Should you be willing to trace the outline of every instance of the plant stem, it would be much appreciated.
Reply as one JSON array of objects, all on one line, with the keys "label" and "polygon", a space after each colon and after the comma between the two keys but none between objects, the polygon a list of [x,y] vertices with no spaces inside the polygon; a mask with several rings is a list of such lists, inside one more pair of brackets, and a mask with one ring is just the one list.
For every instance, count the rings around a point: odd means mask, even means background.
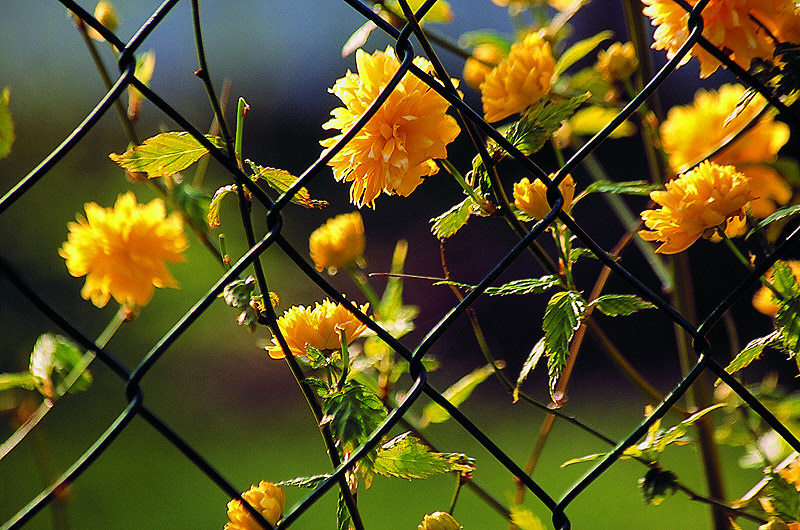
[{"label": "plant stem", "polygon": [[370,286],[366,277],[363,273],[352,266],[347,266],[345,270],[352,280],[355,285],[360,289],[374,310],[380,312],[380,308],[381,304],[378,296],[374,289]]}]

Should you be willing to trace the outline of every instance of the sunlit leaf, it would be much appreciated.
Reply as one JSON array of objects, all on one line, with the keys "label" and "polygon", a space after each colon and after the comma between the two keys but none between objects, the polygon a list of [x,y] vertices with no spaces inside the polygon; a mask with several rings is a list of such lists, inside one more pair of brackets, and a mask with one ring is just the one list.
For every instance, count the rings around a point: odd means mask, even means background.
[{"label": "sunlit leaf", "polygon": [[545,530],[546,528],[539,518],[535,516],[531,510],[521,505],[512,505],[510,508],[510,521],[520,530]]},{"label": "sunlit leaf", "polygon": [[430,220],[432,224],[431,230],[434,236],[441,239],[450,237],[466,224],[469,218],[478,207],[471,197],[467,197],[460,203],[452,207],[451,209],[439,216]]},{"label": "sunlit leaf", "polygon": [[[285,192],[296,182],[297,178],[289,172],[285,170],[260,166],[247,159],[247,162],[254,174],[253,180],[263,179],[271,187],[281,194]],[[316,200],[311,198],[307,188],[302,187],[289,199],[292,203],[297,204],[310,209],[322,208],[328,205],[328,202],[323,200]]]},{"label": "sunlit leaf", "polygon": [[329,478],[330,474],[323,474],[306,477],[297,477],[292,479],[276,482],[275,485],[280,487],[289,486],[312,489],[316,488],[323,482]]},{"label": "sunlit leaf", "polygon": [[551,397],[555,398],[554,394],[555,386],[566,363],[569,349],[569,344],[579,326],[586,307],[582,296],[577,291],[561,291],[553,296],[548,303],[545,311],[543,323],[545,349],[548,359],[548,369],[550,380]]},{"label": "sunlit leaf", "polygon": [[216,191],[209,204],[208,212],[206,218],[209,228],[215,228],[221,225],[220,216],[220,210],[222,201],[228,194],[236,192],[237,188],[235,184],[225,186],[221,187]]},{"label": "sunlit leaf", "polygon": [[517,378],[516,384],[513,393],[513,398],[515,402],[519,399],[519,389],[527,378],[530,372],[534,370],[539,361],[545,352],[545,347],[544,338],[541,338],[534,346],[525,361]]},{"label": "sunlit leaf", "polygon": [[345,452],[353,449],[365,440],[380,424],[386,417],[387,411],[380,399],[370,390],[360,383],[352,380],[346,383],[342,389],[333,389],[322,397],[323,424],[328,424],[334,437],[338,441]]},{"label": "sunlit leaf", "polygon": [[800,205],[795,205],[778,209],[770,215],[758,222],[757,226],[746,235],[748,237],[753,234],[755,230],[762,229],[777,221],[792,217],[800,213]]},{"label": "sunlit leaf", "polygon": [[[783,349],[796,356],[798,352],[798,345],[800,342],[800,299],[794,298],[792,299],[780,302],[778,312],[775,317],[776,330],[780,333],[783,341]],[[800,364],[800,357],[798,361]]]},{"label": "sunlit leaf", "polygon": [[[612,108],[597,106],[591,106],[578,110],[568,121],[573,134],[579,136],[593,136],[601,130],[617,116],[619,110]],[[633,136],[636,132],[636,127],[632,122],[625,120],[610,133],[609,138],[617,138]]]},{"label": "sunlit leaf", "polygon": [[606,30],[586,39],[577,42],[565,51],[559,58],[556,64],[554,75],[557,77],[576,62],[583,58],[598,46],[602,42],[613,37],[613,31]]},{"label": "sunlit leaf", "polygon": [[626,194],[633,195],[649,195],[652,191],[661,190],[663,186],[653,184],[647,181],[628,181],[624,182],[602,181],[595,181],[586,188],[583,194],[596,193]]},{"label": "sunlit leaf", "polygon": [[[557,275],[546,275],[538,278],[526,278],[512,281],[497,287],[489,287],[483,292],[490,296],[523,295],[534,294],[540,294],[545,292],[553,287],[562,285],[561,278]],[[432,285],[453,285],[463,289],[472,290],[476,286],[450,281],[438,281]]]},{"label": "sunlit leaf", "polygon": [[775,515],[786,521],[796,521],[800,520],[800,495],[796,489],[794,484],[790,484],[777,473],[774,472],[769,475],[769,480],[767,484],[766,491],[769,500]]},{"label": "sunlit leaf", "polygon": [[765,348],[770,347],[778,347],[782,342],[781,335],[777,330],[768,335],[755,339],[748,343],[736,357],[725,367],[725,371],[731,374],[735,373],[759,358]]},{"label": "sunlit leaf", "polygon": [[10,111],[10,87],[5,87],[0,93],[0,159],[7,157],[10,153],[15,137],[14,125]]},{"label": "sunlit leaf", "polygon": [[[580,105],[588,99],[588,93],[564,101],[554,102],[543,101],[532,106],[522,115],[521,119],[511,124],[506,133],[508,141],[524,154],[529,155],[539,151],[556,130],[560,128],[562,122],[570,117]],[[490,151],[495,154],[500,148],[493,142]]]},{"label": "sunlit leaf", "polygon": [[[469,397],[476,387],[494,373],[494,369],[492,365],[487,365],[476,369],[469,374],[463,377],[440,394],[454,406],[457,407],[461,404]],[[427,405],[423,411],[421,420],[423,424],[443,422],[450,418],[450,414],[438,404],[432,402]],[[501,369],[506,365],[503,361],[496,361],[495,365]]]},{"label": "sunlit leaf", "polygon": [[[35,379],[37,388],[44,396],[52,399],[60,397],[62,391],[58,387],[83,362],[83,355],[78,348],[71,340],[59,335],[46,333],[41,335],[36,342],[30,357],[29,371]],[[68,390],[72,393],[86,390],[92,382],[92,376],[88,370],[83,370]]]},{"label": "sunlit leaf", "polygon": [[790,299],[800,295],[800,287],[794,274],[790,266],[786,263],[779,260],[773,264],[772,284],[777,291],[786,299]]},{"label": "sunlit leaf", "polygon": [[385,444],[378,450],[373,467],[374,472],[382,476],[409,479],[423,479],[438,474],[447,473],[454,470],[454,465],[440,454],[432,451],[429,447],[407,432],[396,437]]},{"label": "sunlit leaf", "polygon": [[607,315],[612,316],[624,316],[632,314],[641,310],[655,308],[655,305],[635,295],[618,295],[610,294],[608,295],[603,295],[592,301],[590,305],[594,305],[598,310]]},{"label": "sunlit leaf", "polygon": [[[110,153],[109,158],[128,171],[134,173],[146,173],[149,178],[163,177],[172,175],[187,168],[209,151],[188,132],[167,132],[149,138],[140,145],[132,148],[122,154]],[[220,148],[225,146],[221,138],[214,136],[205,136],[214,146]]]}]

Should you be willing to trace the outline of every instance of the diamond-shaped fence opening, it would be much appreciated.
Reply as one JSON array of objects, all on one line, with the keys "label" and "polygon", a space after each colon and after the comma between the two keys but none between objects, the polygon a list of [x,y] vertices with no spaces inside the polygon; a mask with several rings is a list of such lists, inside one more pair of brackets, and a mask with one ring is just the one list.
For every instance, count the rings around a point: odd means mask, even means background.
[{"label": "diamond-shaped fence opening", "polygon": [[[699,1],[693,6],[680,0],[674,4],[687,11],[685,39],[677,53],[651,77],[643,79],[643,88],[598,132],[592,136],[550,175],[536,156],[528,156],[507,130],[499,130],[467,103],[434,51],[443,48],[448,54],[458,47],[427,26],[418,26],[405,0],[385,5],[382,11],[356,0],[344,1],[370,28],[392,42],[400,67],[377,97],[336,143],[300,172],[297,180],[278,180],[286,174],[243,163],[235,151],[234,119],[217,120],[208,137],[203,130],[208,126],[187,117],[197,109],[185,103],[165,101],[159,91],[135,76],[138,63],[150,40],[159,31],[162,39],[172,39],[167,29],[174,11],[191,16],[199,65],[191,66],[203,87],[207,87],[215,117],[224,114],[212,82],[215,64],[206,64],[199,1],[166,0],[126,43],[76,3],[62,0],[90,49],[97,53],[99,46],[87,36],[95,30],[113,47],[119,73],[109,73],[107,90],[96,106],[41,164],[14,183],[0,200],[0,215],[14,223],[38,223],[37,209],[59,209],[60,188],[85,188],[87,200],[93,180],[65,183],[54,176],[64,166],[85,166],[84,154],[74,155],[79,145],[99,141],[120,111],[132,145],[142,141],[119,103],[129,90],[139,91],[147,113],[157,113],[167,129],[183,132],[180,138],[201,155],[209,152],[215,172],[225,173],[230,197],[224,214],[235,214],[233,205],[237,201],[244,235],[240,242],[233,234],[229,244],[230,264],[205,226],[193,226],[203,243],[194,245],[191,261],[205,262],[197,266],[191,301],[176,294],[158,319],[147,321],[147,310],[138,316],[139,331],[127,331],[124,326],[111,344],[104,332],[96,339],[96,315],[88,310],[74,310],[51,273],[33,278],[25,263],[32,263],[43,248],[29,248],[49,235],[28,242],[24,237],[0,252],[0,276],[2,276],[3,318],[15,319],[11,325],[52,330],[74,341],[84,353],[66,375],[66,387],[80,380],[90,362],[100,391],[116,396],[114,414],[94,409],[89,401],[78,415],[86,424],[47,424],[49,411],[72,406],[68,397],[62,403],[51,396],[41,404],[4,406],[15,409],[18,434],[12,434],[0,448],[0,460],[30,449],[40,461],[49,451],[58,456],[38,471],[47,484],[27,505],[4,506],[3,513],[11,515],[4,528],[44,523],[40,511],[51,509],[54,526],[66,525],[58,508],[68,496],[71,485],[97,480],[93,466],[119,465],[119,481],[113,485],[98,482],[94,489],[114,489],[121,505],[126,505],[126,475],[151,476],[155,484],[190,480],[204,499],[208,489],[220,492],[220,512],[226,498],[242,500],[243,482],[275,470],[248,469],[249,459],[271,448],[257,438],[265,435],[269,439],[283,438],[282,429],[290,429],[286,436],[311,437],[307,450],[297,450],[297,462],[273,453],[277,470],[316,476],[304,485],[310,489],[293,506],[289,506],[276,527],[334,528],[333,518],[318,503],[331,511],[338,495],[341,513],[348,513],[354,528],[370,527],[361,519],[351,486],[358,463],[371,459],[390,434],[414,429],[422,407],[435,403],[460,427],[457,436],[480,452],[478,471],[483,464],[500,468],[509,484],[513,478],[535,512],[551,519],[556,528],[570,528],[572,504],[595,487],[611,499],[618,495],[604,479],[614,464],[632,455],[625,450],[641,441],[672,410],[681,408],[699,378],[719,379],[745,404],[751,419],[758,417],[796,452],[800,444],[785,422],[780,421],[737,379],[723,369],[733,347],[717,340],[725,316],[744,296],[749,296],[766,270],[788,255],[798,236],[797,230],[785,230],[768,253],[755,260],[751,271],[735,275],[711,308],[698,314],[661,294],[657,278],[629,269],[619,254],[631,237],[625,238],[618,248],[594,240],[607,237],[605,221],[575,219],[564,211],[566,201],[559,187],[568,174],[598,165],[592,152],[650,100],[695,45],[715,57],[745,84],[768,99],[786,122],[797,123],[793,113],[767,87],[703,37],[703,13],[710,1]],[[440,320],[427,319],[412,340],[395,338],[391,323],[377,321],[373,307],[368,310],[343,294],[341,276],[331,278],[310,264],[304,244],[294,231],[292,220],[310,214],[291,203],[315,200],[329,163],[385,104],[404,76],[415,76],[448,101],[462,131],[475,139],[489,138],[489,148],[480,140],[472,178],[483,171],[488,182],[499,158],[512,159],[519,175],[546,183],[550,210],[543,219],[526,225],[512,221],[512,241],[504,224],[498,241],[511,242],[506,246],[478,241],[462,258],[478,257],[473,275],[480,271],[472,286],[451,286],[460,293],[456,303],[446,302],[451,287],[435,286],[435,303],[446,308]],[[504,314],[491,319],[535,331],[540,328],[532,323],[547,317],[541,300],[534,297],[522,309],[488,301],[499,283],[535,259],[538,274],[554,278],[565,272],[547,256],[548,232],[558,222],[574,236],[573,249],[581,248],[605,267],[603,275],[620,288],[657,309],[654,327],[669,331],[674,326],[696,355],[666,392],[655,391],[648,397],[654,403],[645,420],[615,439],[594,430],[590,433],[598,451],[608,451],[586,465],[591,467],[569,487],[550,477],[531,474],[516,446],[529,445],[537,434],[539,422],[532,428],[509,419],[509,431],[522,431],[508,441],[508,433],[494,433],[461,409],[459,397],[441,392],[429,380],[428,354],[439,342],[452,340],[452,334],[472,333],[484,307]],[[280,291],[283,284],[345,306],[383,345],[408,362],[407,375],[398,378],[397,402],[386,402],[388,412],[370,425],[369,435],[344,450],[331,432],[331,417],[336,415],[323,407],[313,384],[303,377],[307,367],[291,355],[286,358],[300,389],[288,398],[282,389],[287,380],[252,390],[254,400],[269,400],[272,414],[247,413],[248,403],[238,403],[242,417],[231,420],[258,423],[251,438],[229,440],[230,461],[221,461],[217,450],[205,447],[185,415],[208,414],[207,400],[226,399],[226,389],[264,368],[244,358],[210,361],[204,355],[199,362],[208,366],[188,366],[194,361],[183,357],[179,361],[169,353],[179,344],[183,349],[203,349],[205,337],[240,311],[240,323],[278,330],[276,314],[269,300],[251,304],[250,292]],[[507,524],[511,502],[480,484],[480,471],[475,476],[461,468],[460,484],[474,493],[473,503],[486,502],[487,509],[497,511],[497,528]],[[175,189],[129,170],[131,186],[143,186],[146,181],[171,206],[187,213],[187,224],[198,219],[189,212],[192,206],[207,205],[183,189],[179,195]],[[649,468],[643,487],[656,497],[663,491],[682,489],[691,496],[697,496],[643,454],[634,455]],[[548,422],[576,427],[581,436],[591,429],[574,418],[522,394],[522,400]],[[306,431],[302,420],[270,423],[284,411],[295,412],[285,404],[305,397],[316,420]],[[170,374],[198,373],[198,386],[186,390],[171,388]],[[165,477],[160,472],[160,459],[184,459],[180,477]],[[248,14],[231,12],[229,26],[212,28],[240,39],[240,46],[247,46],[250,35],[238,35],[236,18]],[[566,294],[551,304],[584,304],[601,293]],[[593,329],[600,342],[606,336],[586,315],[583,327],[578,317],[572,331],[581,334]],[[136,512],[150,511],[150,506],[129,506],[120,527],[137,527]],[[60,454],[60,440],[74,437],[83,449],[80,455]],[[717,504],[717,528],[729,517],[747,519],[742,512]],[[192,499],[164,499],[160,509],[191,510]],[[681,275],[686,263],[678,259],[673,293],[692,280]],[[130,451],[151,464],[147,469],[133,469],[125,463]],[[413,509],[403,499],[392,499],[392,507],[381,508],[386,514]],[[226,418],[208,417],[209,429],[224,433]],[[70,80],[57,88],[64,105],[70,105]],[[426,55],[434,67],[428,72],[413,61],[415,55]],[[282,333],[275,333],[275,341],[286,352],[291,347]],[[263,527],[271,527],[256,508],[246,507]],[[236,302],[232,286],[245,290],[244,304]],[[392,514],[376,527],[395,528]],[[473,213],[481,208],[481,197],[471,197]],[[610,219],[614,206],[604,206],[600,217]],[[20,485],[29,490],[35,481],[20,477]],[[52,429],[51,440],[37,434],[40,429]],[[500,187],[492,181],[484,189],[497,194]],[[419,16],[435,5],[431,0],[420,7]],[[279,9],[267,3],[250,7],[261,10]],[[4,476],[9,493],[17,478]],[[156,335],[136,337],[145,326]],[[637,348],[666,349],[654,344],[637,344]],[[572,435],[563,435],[558,444],[568,446]],[[439,172],[457,172],[442,162]],[[88,502],[86,513],[103,509]],[[308,363],[325,362],[309,353]],[[51,126],[47,118],[36,126],[45,129]],[[553,388],[554,398],[561,398],[562,388]],[[321,423],[323,450],[315,422]],[[487,216],[502,217],[504,213],[483,211]],[[117,324],[131,315],[120,311]],[[263,373],[263,377],[288,378],[289,376]],[[143,352],[129,345],[147,344]],[[174,36],[174,42],[185,42],[184,35]],[[715,493],[704,499],[713,505]],[[133,433],[144,441],[132,443]],[[223,300],[238,310],[233,314]],[[416,280],[409,272],[406,283]],[[321,94],[330,83],[321,83]]]}]

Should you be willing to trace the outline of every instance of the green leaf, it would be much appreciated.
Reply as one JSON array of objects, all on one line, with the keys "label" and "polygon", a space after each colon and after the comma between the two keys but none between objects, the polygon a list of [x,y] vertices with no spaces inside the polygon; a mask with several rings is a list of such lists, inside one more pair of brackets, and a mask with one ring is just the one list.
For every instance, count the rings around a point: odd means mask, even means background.
[{"label": "green leaf", "polygon": [[28,390],[32,390],[36,388],[37,378],[29,372],[23,372],[21,373],[0,373],[0,391],[16,388],[23,388]]},{"label": "green leaf", "polygon": [[[780,333],[783,340],[783,349],[796,356],[798,352],[798,344],[800,341],[800,298],[794,298],[789,300],[781,301],[779,310],[775,317],[776,330]],[[797,362],[800,363],[800,357]]]},{"label": "green leaf", "polygon": [[221,187],[216,191],[209,204],[208,211],[206,218],[209,228],[215,228],[221,225],[220,216],[220,210],[222,201],[228,194],[236,192],[238,185],[233,184]]},{"label": "green leaf", "polygon": [[515,387],[513,391],[513,400],[516,402],[519,398],[519,389],[527,378],[530,372],[534,370],[545,351],[545,347],[544,338],[541,338],[534,346],[528,356],[522,367],[519,375],[517,379]]},{"label": "green leaf", "polygon": [[759,222],[756,227],[751,230],[747,235],[748,238],[756,231],[764,228],[774,222],[797,215],[800,211],[800,205],[795,205],[778,209],[770,215]]},{"label": "green leaf", "polygon": [[448,473],[453,470],[451,462],[438,453],[431,451],[429,447],[407,432],[398,436],[385,444],[378,450],[373,469],[375,473],[389,478],[422,479],[438,474]]},{"label": "green leaf", "polygon": [[543,323],[545,349],[548,359],[548,369],[550,380],[551,397],[555,398],[554,394],[555,386],[566,363],[569,349],[569,344],[575,332],[579,327],[581,319],[586,308],[585,303],[580,293],[573,291],[561,291],[553,296],[548,303],[545,311]]},{"label": "green leaf", "polygon": [[[283,195],[298,179],[289,172],[285,170],[260,166],[249,160],[246,160],[254,174],[251,178],[255,181],[259,179],[265,180],[268,185]],[[329,202],[322,200],[316,200],[311,198],[307,188],[302,187],[291,197],[290,202],[297,204],[309,209],[316,209],[326,207]]]},{"label": "green leaf", "polygon": [[591,250],[587,248],[581,247],[575,247],[570,250],[570,254],[569,258],[571,262],[575,262],[582,257],[586,257],[590,258],[597,259],[597,255]]},{"label": "green leaf", "polygon": [[282,487],[285,486],[290,486],[302,488],[314,489],[331,476],[328,474],[323,474],[306,477],[295,477],[295,478],[278,482],[274,485]]},{"label": "green leaf", "polygon": [[601,181],[596,181],[587,186],[582,195],[586,195],[590,193],[603,193],[618,194],[641,195],[648,195],[653,191],[661,190],[664,186],[651,184],[647,181],[631,181],[623,182]]},{"label": "green leaf", "polygon": [[83,361],[83,355],[75,344],[65,337],[54,334],[42,334],[35,343],[30,358],[29,371],[35,379],[37,389],[47,398],[54,399],[59,397],[68,390],[71,394],[85,390],[90,386],[92,379],[91,373],[85,369],[68,389],[62,389],[58,387],[72,371],[79,368]]},{"label": "green leaf", "polygon": [[[209,151],[187,132],[167,132],[148,138],[140,146],[135,146],[122,154],[110,153],[109,158],[126,170],[133,173],[146,173],[148,178],[153,178],[170,176],[187,168]],[[206,138],[216,147],[221,148],[225,146],[223,140],[219,137],[207,135]]]},{"label": "green leaf", "polygon": [[349,452],[363,442],[381,423],[387,416],[386,409],[378,397],[361,383],[351,380],[346,383],[342,389],[333,389],[322,398],[322,410],[323,414],[322,425],[329,424],[333,436],[338,441],[343,452]]},{"label": "green leaf", "polygon": [[350,530],[354,529],[350,515],[345,502],[341,490],[338,495],[337,508],[337,530]]},{"label": "green leaf", "polygon": [[439,216],[430,220],[432,224],[431,230],[434,236],[439,239],[444,239],[450,237],[466,224],[470,216],[475,212],[478,207],[471,197],[467,197],[460,203],[454,206],[446,212]]},{"label": "green leaf", "polygon": [[655,305],[635,295],[616,295],[611,294],[607,295],[603,295],[592,301],[589,306],[594,305],[598,310],[607,315],[612,316],[626,316],[641,310],[655,308]]},{"label": "green leaf", "polygon": [[[524,295],[533,294],[540,294],[545,292],[553,287],[562,285],[561,278],[557,275],[546,275],[539,278],[527,278],[512,281],[498,287],[489,287],[483,292],[490,296]],[[438,281],[432,285],[452,285],[464,289],[472,290],[476,286],[450,281]]]},{"label": "green leaf", "polygon": [[593,67],[588,67],[580,70],[573,75],[563,75],[556,83],[554,89],[560,93],[568,94],[589,93],[592,95],[589,100],[601,104],[607,104],[607,96],[612,95],[616,95],[617,91],[614,85],[603,78],[599,71]]},{"label": "green leaf", "polygon": [[576,62],[583,58],[598,46],[602,42],[613,37],[613,31],[606,30],[586,39],[577,42],[565,51],[559,58],[556,64],[554,77],[558,77],[567,69]]},{"label": "green leaf", "polygon": [[742,351],[725,367],[725,371],[730,374],[735,373],[748,365],[752,362],[759,358],[765,348],[770,347],[778,347],[782,342],[781,333],[774,331],[768,335],[755,339],[748,343]]},{"label": "green leaf", "polygon": [[245,280],[238,279],[233,281],[226,286],[223,291],[223,298],[227,305],[240,311],[237,320],[237,324],[247,326],[251,332],[254,332],[257,326],[258,315],[251,305],[256,284],[255,280],[252,276],[248,276]]},{"label": "green leaf", "polygon": [[[592,106],[578,110],[568,121],[573,134],[579,136],[593,136],[601,130],[617,116],[619,110],[612,108],[597,106]],[[633,136],[636,132],[636,126],[629,121],[624,121],[610,133],[609,138],[619,138]]]},{"label": "green leaf", "polygon": [[510,521],[520,530],[545,530],[545,527],[539,518],[534,515],[532,511],[521,505],[512,505],[510,509]]},{"label": "green leaf", "polygon": [[15,134],[14,125],[10,111],[10,87],[5,87],[0,94],[0,159],[7,157],[10,153],[15,139]]},{"label": "green leaf", "polygon": [[655,467],[648,470],[645,476],[639,480],[639,487],[645,503],[654,505],[658,505],[665,499],[668,494],[674,494],[678,489],[677,477],[673,472]]},{"label": "green leaf", "polygon": [[169,190],[170,196],[176,206],[193,220],[196,227],[203,228],[206,226],[207,216],[211,203],[211,197],[191,185],[181,182],[174,184]]},{"label": "green leaf", "polygon": [[380,303],[379,311],[382,319],[388,320],[392,320],[396,319],[403,305],[402,297],[403,293],[403,278],[400,276],[403,272],[408,249],[408,244],[406,240],[401,240],[396,243],[392,258],[390,270],[391,275],[387,279],[385,288]]},{"label": "green leaf", "polygon": [[[490,363],[488,365],[478,368],[460,379],[440,394],[445,398],[454,406],[457,407],[461,404],[469,397],[476,387],[494,373],[494,368]],[[438,403],[430,402],[423,410],[421,421],[424,426],[430,423],[440,423],[445,421],[451,417]],[[495,364],[500,370],[505,367],[504,361],[496,361]]]},{"label": "green leaf", "polygon": [[593,461],[598,460],[606,456],[609,453],[596,453],[581,457],[567,460],[560,465],[561,468],[564,468],[568,466],[573,464]]},{"label": "green leaf", "polygon": [[772,284],[779,293],[786,299],[790,299],[800,295],[800,286],[798,286],[797,280],[790,266],[786,263],[782,261],[776,261],[773,265]]},{"label": "green leaf", "polygon": [[[540,150],[556,130],[560,128],[562,122],[570,117],[581,104],[587,100],[590,94],[587,93],[564,101],[556,102],[542,101],[532,106],[522,115],[521,119],[511,124],[506,133],[506,139],[525,155],[530,155]],[[492,142],[490,148],[490,154],[495,155],[501,148]]]},{"label": "green leaf", "polygon": [[796,521],[800,520],[800,495],[793,484],[790,484],[777,473],[774,472],[769,475],[769,479],[766,490],[768,494],[771,504],[775,511],[775,515],[786,521]]},{"label": "green leaf", "polygon": [[660,454],[669,445],[675,443],[680,443],[683,438],[690,427],[705,417],[709,413],[726,405],[723,403],[717,403],[693,414],[679,423],[673,426],[657,436],[654,445],[650,450]]},{"label": "green leaf", "polygon": [[466,48],[473,48],[483,44],[490,44],[500,47],[506,55],[510,50],[512,43],[510,39],[499,34],[492,30],[476,30],[463,33],[459,36],[458,43],[459,47]]}]

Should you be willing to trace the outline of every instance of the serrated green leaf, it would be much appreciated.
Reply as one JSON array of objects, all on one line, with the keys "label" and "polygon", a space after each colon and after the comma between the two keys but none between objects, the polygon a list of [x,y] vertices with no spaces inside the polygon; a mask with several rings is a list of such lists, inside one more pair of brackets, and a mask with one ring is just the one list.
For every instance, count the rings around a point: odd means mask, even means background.
[{"label": "serrated green leaf", "polygon": [[606,30],[586,39],[577,42],[565,51],[559,58],[556,64],[555,71],[555,77],[559,76],[576,62],[583,58],[598,46],[602,42],[613,37],[613,31]]},{"label": "serrated green leaf", "polygon": [[513,393],[513,400],[516,402],[519,398],[519,389],[527,378],[530,372],[534,370],[539,361],[545,352],[544,342],[544,338],[541,338],[534,346],[525,361],[517,378],[516,384]]},{"label": "serrated green leaf", "polygon": [[469,218],[477,207],[472,198],[467,197],[460,203],[454,206],[446,212],[439,216],[430,220],[432,224],[431,230],[434,236],[439,239],[444,239],[450,237],[466,224]]},{"label": "serrated green leaf", "polygon": [[510,506],[510,521],[520,530],[545,530],[545,527],[539,518],[534,515],[532,511],[519,504]]},{"label": "serrated green leaf", "polygon": [[765,228],[772,223],[778,221],[797,215],[800,211],[800,205],[795,205],[778,209],[770,215],[759,222],[756,227],[747,234],[749,238],[756,230]]},{"label": "serrated green leaf", "polygon": [[16,388],[23,388],[29,390],[35,389],[37,380],[31,372],[22,372],[20,373],[0,373],[0,391]]},{"label": "serrated green leaf", "polygon": [[781,336],[779,332],[775,331],[768,335],[755,339],[748,343],[742,351],[725,367],[725,371],[730,374],[733,374],[747,366],[754,361],[759,358],[765,348],[770,347],[775,347],[782,342]]},{"label": "serrated green leaf", "polygon": [[800,299],[794,298],[789,300],[781,301],[779,305],[779,310],[775,317],[776,330],[780,333],[783,341],[783,349],[796,356],[798,352],[798,343],[800,343]]},{"label": "serrated green leaf", "polygon": [[[553,287],[562,285],[561,278],[557,275],[546,275],[539,278],[528,278],[511,281],[498,287],[489,287],[483,292],[490,296],[523,295],[534,294],[540,294],[545,292]],[[462,289],[473,290],[475,286],[446,280],[436,282],[432,285],[453,285]]]},{"label": "serrated green leaf", "polygon": [[597,255],[591,250],[587,248],[581,247],[571,248],[569,258],[571,262],[576,262],[579,258],[584,257],[598,259]]},{"label": "serrated green leaf", "polygon": [[[187,132],[167,132],[148,138],[140,146],[135,146],[122,154],[113,153],[109,155],[110,159],[128,171],[135,173],[146,173],[148,178],[153,178],[170,176],[187,168],[209,151]],[[221,148],[225,145],[222,139],[218,137],[207,135],[206,138],[216,147]]]},{"label": "serrated green leaf", "polygon": [[599,192],[600,193],[640,195],[649,195],[651,192],[664,188],[660,185],[655,185],[646,181],[631,181],[623,182],[601,181],[596,181],[587,186],[582,195]]},{"label": "serrated green leaf", "polygon": [[609,316],[626,316],[642,310],[655,308],[655,305],[635,295],[616,295],[610,294],[608,295],[603,295],[592,301],[590,305],[594,305],[601,312]]},{"label": "serrated green leaf", "polygon": [[215,228],[221,225],[220,216],[220,210],[222,201],[228,194],[236,192],[237,188],[235,184],[225,186],[221,187],[216,191],[209,204],[208,211],[206,218],[209,228]]},{"label": "serrated green leaf", "polygon": [[797,280],[790,266],[786,263],[779,260],[773,264],[772,284],[777,291],[786,299],[796,298],[800,294],[800,286],[798,286]]},{"label": "serrated green leaf", "polygon": [[86,390],[92,382],[92,376],[88,370],[84,370],[77,378],[70,388],[62,391],[58,388],[68,375],[82,363],[83,355],[78,348],[71,340],[59,335],[46,333],[41,335],[36,342],[30,357],[29,371],[35,379],[37,388],[46,398],[55,399],[67,391],[74,393]]},{"label": "serrated green leaf", "polygon": [[13,120],[10,111],[10,87],[5,87],[0,94],[0,159],[7,157],[10,153],[15,139],[15,133]]},{"label": "serrated green leaf", "polygon": [[[460,379],[440,394],[454,406],[458,407],[469,397],[476,387],[494,373],[494,367],[491,364],[478,368]],[[429,423],[440,423],[445,421],[450,418],[450,414],[438,404],[431,401],[423,410],[421,421],[425,426]],[[501,361],[496,361],[495,365],[501,369],[506,365]]]},{"label": "serrated green leaf", "polygon": [[[618,110],[613,108],[603,107],[595,105],[578,110],[568,121],[573,134],[579,136],[592,136],[601,130],[617,116]],[[636,132],[636,126],[629,121],[624,121],[612,131],[608,137],[612,139],[633,136]]]},{"label": "serrated green leaf", "polygon": [[281,487],[288,486],[303,488],[314,489],[331,476],[328,474],[322,474],[306,477],[296,477],[292,479],[281,481],[274,484]]},{"label": "serrated green leaf", "polygon": [[[542,101],[532,106],[522,115],[521,119],[511,124],[505,134],[510,143],[526,155],[533,154],[542,148],[555,131],[559,129],[562,122],[570,117],[580,105],[588,99],[589,93],[558,102]],[[489,150],[494,156],[500,149],[495,143]]]},{"label": "serrated green leaf", "polygon": [[767,484],[766,491],[771,505],[775,511],[774,514],[784,520],[792,522],[800,520],[800,495],[793,484],[790,484],[777,473],[774,472],[769,475],[769,480]]},{"label": "serrated green leaf", "polygon": [[366,439],[381,423],[387,417],[387,411],[380,399],[371,391],[361,383],[351,380],[346,383],[342,389],[334,389],[322,397],[323,424],[329,424],[333,437],[338,441],[343,452],[351,451]]},{"label": "serrated green leaf", "polygon": [[447,473],[453,470],[451,463],[440,454],[435,452],[407,432],[384,444],[378,451],[374,463],[373,469],[375,473],[389,478],[422,479],[438,474]]},{"label": "serrated green leaf", "polygon": [[[297,177],[285,170],[260,166],[247,159],[247,162],[254,174],[251,178],[254,180],[263,179],[271,187],[283,195],[296,181]],[[291,197],[290,202],[297,204],[309,209],[314,209],[326,207],[329,202],[322,200],[316,200],[311,198],[307,188],[302,187]]]},{"label": "serrated green leaf", "polygon": [[565,365],[569,349],[569,344],[579,326],[586,307],[582,296],[577,291],[561,291],[553,296],[548,303],[545,311],[543,323],[545,349],[548,359],[548,369],[550,380],[551,397],[555,398],[554,393],[556,384]]}]

